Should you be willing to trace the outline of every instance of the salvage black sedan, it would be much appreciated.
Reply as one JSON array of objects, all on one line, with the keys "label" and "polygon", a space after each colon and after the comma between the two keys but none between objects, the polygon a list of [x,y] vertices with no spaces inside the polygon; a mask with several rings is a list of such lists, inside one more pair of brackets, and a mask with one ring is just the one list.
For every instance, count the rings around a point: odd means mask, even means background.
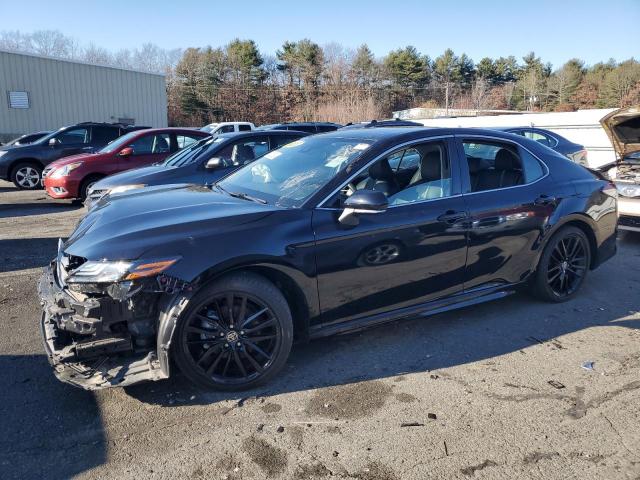
[{"label": "salvage black sedan", "polygon": [[210,187],[196,186],[135,190],[98,204],[79,224],[41,280],[39,290],[44,307],[42,330],[48,355],[59,379],[90,390],[166,378],[178,367],[185,376],[201,385],[226,389],[250,388],[275,376],[285,364],[293,342],[335,334],[406,317],[435,313],[504,297],[524,285],[545,301],[562,302],[575,296],[589,272],[616,253],[616,188],[607,180],[527,138],[488,130],[394,128],[347,130],[303,138],[271,152]]}]

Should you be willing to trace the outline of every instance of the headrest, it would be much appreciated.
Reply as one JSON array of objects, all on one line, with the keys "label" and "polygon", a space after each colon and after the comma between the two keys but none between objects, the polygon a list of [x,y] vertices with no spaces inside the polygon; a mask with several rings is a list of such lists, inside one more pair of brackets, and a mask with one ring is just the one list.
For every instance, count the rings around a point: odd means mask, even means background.
[{"label": "headrest", "polygon": [[468,166],[470,174],[475,174],[482,170],[489,168],[487,162],[483,159],[475,157],[468,157]]},{"label": "headrest", "polygon": [[369,169],[369,176],[376,180],[387,180],[394,177],[393,171],[390,166],[388,161],[386,158],[382,160],[373,164]]},{"label": "headrest", "polygon": [[520,170],[520,163],[518,158],[512,151],[502,148],[496,153],[494,167],[497,170]]},{"label": "headrest", "polygon": [[441,156],[440,151],[430,151],[422,156],[420,167],[420,176],[423,181],[432,181],[441,179]]}]

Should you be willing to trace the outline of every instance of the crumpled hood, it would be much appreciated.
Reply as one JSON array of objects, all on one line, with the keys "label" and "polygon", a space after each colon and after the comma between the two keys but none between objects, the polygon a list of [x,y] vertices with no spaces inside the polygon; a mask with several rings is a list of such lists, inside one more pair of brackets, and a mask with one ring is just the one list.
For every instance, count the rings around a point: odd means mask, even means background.
[{"label": "crumpled hood", "polygon": [[619,161],[632,153],[640,151],[640,105],[619,109],[608,114],[599,121],[610,139]]},{"label": "crumpled hood", "polygon": [[136,184],[146,184],[152,182],[158,174],[164,174],[170,169],[174,169],[177,167],[168,167],[161,165],[153,165],[144,167],[128,170],[108,177],[98,182],[94,185],[94,189],[111,189],[117,186]]},{"label": "crumpled hood", "polygon": [[191,185],[186,187],[170,186],[154,189],[142,189],[126,193],[112,200],[107,201],[93,209],[82,219],[63,247],[65,253],[93,260],[134,260],[143,255],[151,256],[169,246],[176,245],[175,251],[183,251],[196,237],[209,236],[224,230],[234,230],[271,214],[280,208],[231,197],[202,186]]}]

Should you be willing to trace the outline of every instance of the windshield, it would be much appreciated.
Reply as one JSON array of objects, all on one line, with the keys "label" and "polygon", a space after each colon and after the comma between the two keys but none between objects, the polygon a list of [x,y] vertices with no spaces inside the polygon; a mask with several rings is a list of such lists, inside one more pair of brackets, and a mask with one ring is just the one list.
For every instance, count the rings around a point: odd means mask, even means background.
[{"label": "windshield", "polygon": [[324,186],[340,172],[353,162],[371,145],[371,141],[355,139],[318,136],[305,138],[295,141],[269,153],[225,178],[217,185],[229,193],[244,193],[280,206],[297,207]]},{"label": "windshield", "polygon": [[97,152],[99,153],[111,153],[117,150],[132,140],[136,135],[140,133],[139,131],[135,132],[131,132],[124,135],[114,140]]},{"label": "windshield", "polygon": [[186,165],[192,163],[200,157],[205,152],[209,150],[208,146],[216,147],[221,142],[225,140],[224,138],[219,138],[213,139],[207,136],[206,138],[195,143],[183,149],[168,157],[162,164],[165,166],[177,167]]}]

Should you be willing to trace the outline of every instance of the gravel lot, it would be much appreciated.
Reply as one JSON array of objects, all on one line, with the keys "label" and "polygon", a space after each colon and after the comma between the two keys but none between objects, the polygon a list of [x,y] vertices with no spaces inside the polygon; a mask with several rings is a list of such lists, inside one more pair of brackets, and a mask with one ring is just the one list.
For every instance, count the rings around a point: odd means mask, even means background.
[{"label": "gravel lot", "polygon": [[[297,478],[407,479],[414,478],[589,479],[640,478],[640,235],[621,235],[618,255],[592,274],[578,299],[562,305],[543,304],[522,295],[430,318],[404,321],[358,333],[296,346],[281,379],[260,389],[239,394],[222,394],[195,389],[181,378],[89,394],[54,380],[41,345],[38,324],[40,311],[35,286],[41,268],[54,256],[58,236],[67,236],[84,211],[79,206],[47,200],[43,192],[18,192],[8,182],[0,184],[0,423],[0,479],[55,478]],[[594,370],[581,368],[585,361],[594,361]]]}]

